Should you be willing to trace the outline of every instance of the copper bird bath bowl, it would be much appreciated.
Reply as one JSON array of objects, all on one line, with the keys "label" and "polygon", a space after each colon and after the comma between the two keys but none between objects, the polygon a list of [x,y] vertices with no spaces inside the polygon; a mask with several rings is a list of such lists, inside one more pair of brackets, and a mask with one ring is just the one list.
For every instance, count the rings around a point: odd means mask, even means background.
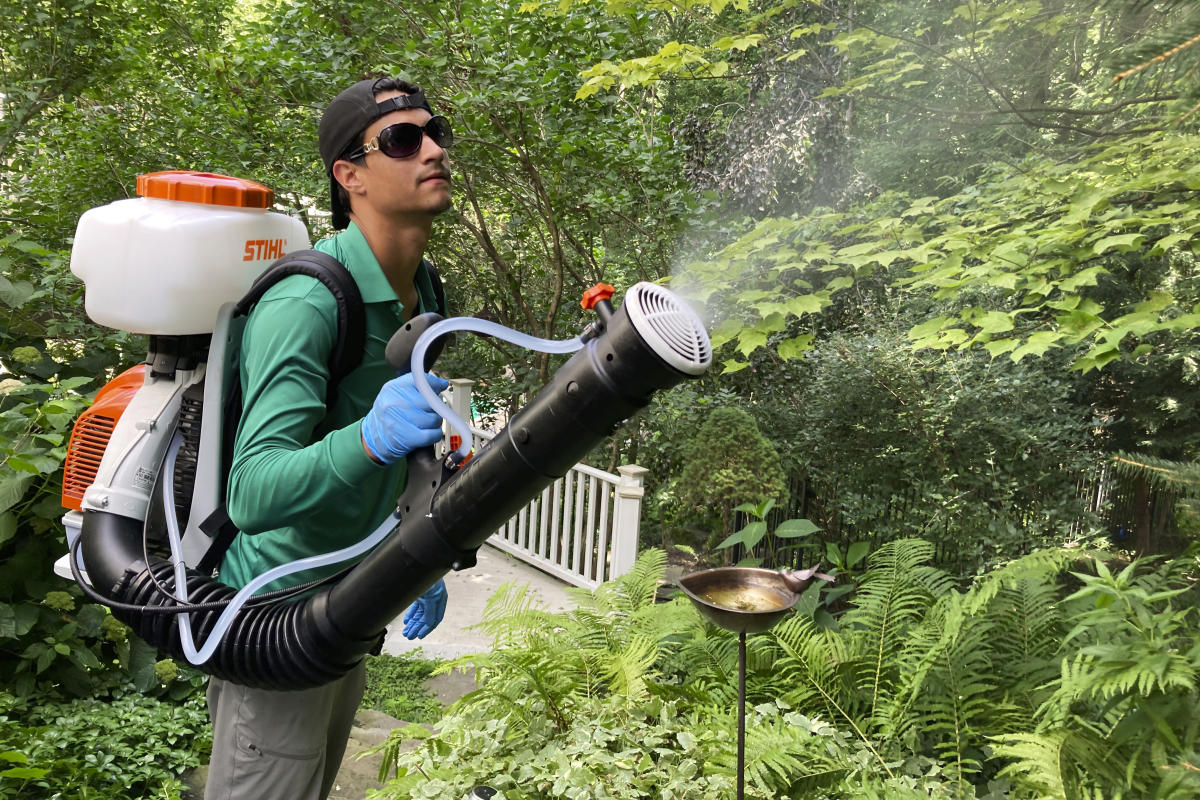
[{"label": "copper bird bath bowl", "polygon": [[717,626],[739,634],[737,776],[737,800],[744,799],[746,647],[746,635],[769,630],[793,611],[801,593],[814,577],[830,579],[811,570],[785,572],[749,567],[722,567],[692,573],[679,579],[679,587],[703,616]]},{"label": "copper bird bath bowl", "polygon": [[784,580],[784,573],[767,569],[743,567],[724,567],[692,573],[679,579],[679,585],[702,615],[719,627],[737,633],[756,633],[768,630],[789,614],[798,600],[799,590],[791,589]]}]

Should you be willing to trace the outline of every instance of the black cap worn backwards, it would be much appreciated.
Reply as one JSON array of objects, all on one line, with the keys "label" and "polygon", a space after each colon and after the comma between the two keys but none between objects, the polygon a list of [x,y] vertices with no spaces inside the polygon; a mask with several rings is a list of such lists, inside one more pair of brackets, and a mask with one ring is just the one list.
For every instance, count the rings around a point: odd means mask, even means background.
[{"label": "black cap worn backwards", "polygon": [[421,90],[376,102],[377,86],[388,78],[361,80],[336,96],[323,113],[318,130],[319,149],[326,171],[330,178],[332,221],[334,229],[342,230],[349,224],[348,209],[339,199],[337,183],[332,173],[334,163],[360,146],[362,133],[373,121],[393,111],[409,108],[422,108],[433,113]]}]

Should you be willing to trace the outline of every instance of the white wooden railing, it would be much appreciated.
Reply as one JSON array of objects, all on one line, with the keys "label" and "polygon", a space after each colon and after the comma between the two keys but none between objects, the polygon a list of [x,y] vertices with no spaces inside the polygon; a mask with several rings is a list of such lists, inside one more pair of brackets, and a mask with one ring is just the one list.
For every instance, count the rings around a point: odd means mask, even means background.
[{"label": "white wooden railing", "polygon": [[[617,475],[578,463],[566,475],[549,486],[488,539],[488,543],[544,571],[576,586],[591,588],[627,572],[636,560],[643,482],[647,469],[634,465],[620,466]],[[449,404],[464,419],[471,420],[471,380],[451,379]],[[495,433],[472,426],[477,450],[493,437]]]}]

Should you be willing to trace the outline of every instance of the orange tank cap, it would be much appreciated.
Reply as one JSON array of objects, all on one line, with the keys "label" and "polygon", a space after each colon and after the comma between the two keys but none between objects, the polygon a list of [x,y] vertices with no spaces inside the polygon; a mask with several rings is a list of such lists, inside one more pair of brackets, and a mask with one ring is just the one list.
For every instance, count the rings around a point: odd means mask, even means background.
[{"label": "orange tank cap", "polygon": [[138,175],[136,188],[138,196],[213,205],[261,209],[271,208],[274,197],[273,190],[262,184],[249,180],[211,173],[188,171],[162,171]]},{"label": "orange tank cap", "polygon": [[583,293],[581,304],[582,308],[586,310],[591,310],[598,303],[603,300],[609,300],[615,292],[614,286],[603,283],[597,283]]}]

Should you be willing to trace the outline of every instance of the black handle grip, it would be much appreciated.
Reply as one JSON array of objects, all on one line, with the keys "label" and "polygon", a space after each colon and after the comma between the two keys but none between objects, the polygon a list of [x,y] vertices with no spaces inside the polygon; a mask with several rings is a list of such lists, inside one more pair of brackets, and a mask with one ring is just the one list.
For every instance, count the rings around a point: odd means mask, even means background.
[{"label": "black handle grip", "polygon": [[[441,316],[433,311],[414,317],[398,329],[389,340],[385,350],[385,357],[389,365],[396,369],[399,376],[410,371],[412,355],[418,339],[432,325],[442,320]],[[441,352],[447,337],[441,335],[430,346],[426,352],[424,370],[428,373]]]}]

